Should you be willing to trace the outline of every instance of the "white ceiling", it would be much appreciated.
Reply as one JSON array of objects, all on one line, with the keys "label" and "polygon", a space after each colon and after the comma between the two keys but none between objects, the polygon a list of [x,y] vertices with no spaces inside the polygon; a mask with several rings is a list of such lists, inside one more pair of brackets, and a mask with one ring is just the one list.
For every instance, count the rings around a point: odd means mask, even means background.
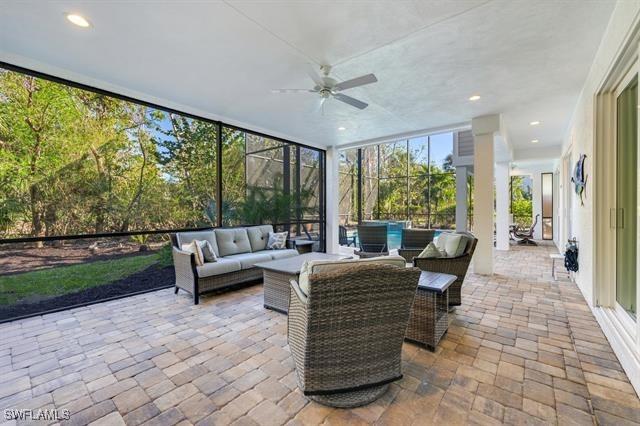
[{"label": "white ceiling", "polygon": [[[611,0],[523,0],[303,1],[237,1],[83,1],[4,1],[0,7],[0,59],[198,114],[320,146],[341,145],[356,141],[469,121],[473,116],[502,112],[508,140],[516,150],[559,145],[614,5]],[[371,104],[362,112],[333,100],[328,102],[323,116],[317,109],[318,98],[310,94],[283,95],[270,93],[273,88],[309,88],[313,85],[305,73],[305,63],[333,64],[335,77],[344,80],[374,71],[380,82],[345,92]],[[65,16],[69,12],[81,13],[91,21],[92,27],[85,30],[67,23]],[[474,93],[483,97],[473,104],[467,98]],[[528,126],[533,119],[543,122],[539,127]],[[530,143],[533,138],[541,140],[536,146]]]}]

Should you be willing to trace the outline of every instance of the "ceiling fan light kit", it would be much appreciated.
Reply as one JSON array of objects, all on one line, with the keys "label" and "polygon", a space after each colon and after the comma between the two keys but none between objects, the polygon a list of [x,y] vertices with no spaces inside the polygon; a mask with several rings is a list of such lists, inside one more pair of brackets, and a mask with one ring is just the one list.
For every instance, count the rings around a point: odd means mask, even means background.
[{"label": "ceiling fan light kit", "polygon": [[321,107],[327,99],[332,98],[352,106],[361,110],[367,108],[368,104],[355,98],[341,93],[342,91],[374,83],[378,81],[374,74],[368,74],[352,79],[340,82],[329,76],[332,67],[328,65],[323,65],[319,68],[324,76],[319,75],[312,66],[308,66],[308,75],[315,84],[314,89],[276,89],[271,91],[274,93],[281,93],[285,94],[298,93],[319,93],[321,100]]}]

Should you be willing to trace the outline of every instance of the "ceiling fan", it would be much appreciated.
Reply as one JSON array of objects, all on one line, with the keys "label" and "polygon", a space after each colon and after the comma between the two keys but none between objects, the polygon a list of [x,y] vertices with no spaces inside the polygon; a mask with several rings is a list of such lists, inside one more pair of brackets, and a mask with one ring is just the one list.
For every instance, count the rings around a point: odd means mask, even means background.
[{"label": "ceiling fan", "polygon": [[327,99],[332,98],[345,103],[361,110],[366,108],[369,104],[347,95],[340,93],[345,90],[370,84],[378,81],[374,74],[368,74],[352,79],[340,82],[329,76],[332,67],[328,65],[321,65],[320,69],[323,75],[321,77],[310,65],[307,70],[309,76],[315,84],[314,89],[276,89],[271,91],[274,93],[318,93],[321,98],[320,105],[321,109]]}]

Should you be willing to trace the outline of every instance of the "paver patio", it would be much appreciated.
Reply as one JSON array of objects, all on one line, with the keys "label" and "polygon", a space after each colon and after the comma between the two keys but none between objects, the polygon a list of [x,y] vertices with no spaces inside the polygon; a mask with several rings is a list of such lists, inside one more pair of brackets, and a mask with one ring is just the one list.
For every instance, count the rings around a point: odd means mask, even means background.
[{"label": "paver patio", "polygon": [[496,275],[489,277],[469,274],[463,288],[463,305],[455,309],[449,331],[434,354],[411,344],[404,344],[404,376],[383,398],[368,406],[349,410],[338,410],[311,403],[298,391],[286,337],[286,316],[262,308],[262,285],[201,299],[196,307],[186,294],[166,290],[0,325],[0,408],[68,408],[72,418],[63,424],[198,424],[402,424],[635,424],[640,423],[640,402],[577,287],[568,281],[552,281],[548,254],[554,247],[516,248],[496,256]]}]

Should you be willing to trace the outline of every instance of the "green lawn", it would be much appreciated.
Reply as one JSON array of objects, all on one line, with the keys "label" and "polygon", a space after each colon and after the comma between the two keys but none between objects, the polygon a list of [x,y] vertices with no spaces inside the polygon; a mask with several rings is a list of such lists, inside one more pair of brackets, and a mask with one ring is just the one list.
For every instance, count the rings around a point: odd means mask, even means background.
[{"label": "green lawn", "polygon": [[165,266],[171,264],[170,257],[167,256],[167,249],[163,249],[157,252],[146,255],[132,256],[103,261],[98,261],[81,264],[57,267],[7,276],[0,276],[0,305],[9,305],[31,296],[56,296],[78,291],[92,287],[106,284],[116,281],[134,273],[141,271],[154,264]]}]

